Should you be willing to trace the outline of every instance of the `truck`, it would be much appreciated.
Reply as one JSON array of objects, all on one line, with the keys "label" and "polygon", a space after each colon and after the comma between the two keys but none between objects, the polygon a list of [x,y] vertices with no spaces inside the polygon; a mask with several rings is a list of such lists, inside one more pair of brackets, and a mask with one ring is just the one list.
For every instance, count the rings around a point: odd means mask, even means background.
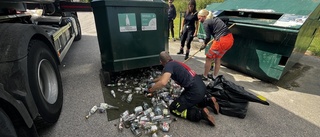
[{"label": "truck", "polygon": [[0,136],[38,136],[37,131],[37,125],[52,125],[58,121],[63,105],[63,89],[59,70],[59,66],[64,58],[73,42],[81,39],[81,29],[75,8],[79,8],[90,10],[91,8],[89,4],[77,6],[69,0],[0,0]]}]

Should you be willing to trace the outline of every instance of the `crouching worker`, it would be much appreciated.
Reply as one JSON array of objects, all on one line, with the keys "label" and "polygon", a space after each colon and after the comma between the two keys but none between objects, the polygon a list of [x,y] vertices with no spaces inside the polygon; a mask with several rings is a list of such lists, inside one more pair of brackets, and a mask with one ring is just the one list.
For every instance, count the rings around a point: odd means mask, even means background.
[{"label": "crouching worker", "polygon": [[181,62],[173,60],[167,51],[162,51],[160,54],[160,63],[164,66],[162,74],[159,78],[154,79],[155,84],[147,91],[152,92],[161,89],[169,82],[170,78],[178,84],[185,89],[177,99],[170,104],[170,110],[171,114],[187,119],[194,122],[198,122],[202,120],[206,120],[211,126],[215,126],[215,120],[213,116],[205,106],[210,106],[214,113],[218,114],[219,110],[219,106],[214,97],[205,97],[206,87],[200,76],[195,74],[197,73],[185,64]]}]

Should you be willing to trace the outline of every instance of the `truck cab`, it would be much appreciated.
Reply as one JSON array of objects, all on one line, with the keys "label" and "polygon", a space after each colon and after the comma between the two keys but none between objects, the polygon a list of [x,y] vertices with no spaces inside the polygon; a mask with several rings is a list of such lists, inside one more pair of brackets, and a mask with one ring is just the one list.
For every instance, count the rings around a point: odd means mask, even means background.
[{"label": "truck cab", "polygon": [[61,7],[61,3],[71,1],[49,0],[0,0],[0,124],[0,136],[38,136],[37,133],[35,123],[40,123],[46,125],[50,125],[56,123],[60,115],[63,103],[63,91],[59,67],[58,67],[68,51],[73,42],[81,39],[81,28],[76,12],[72,11],[64,11]]}]

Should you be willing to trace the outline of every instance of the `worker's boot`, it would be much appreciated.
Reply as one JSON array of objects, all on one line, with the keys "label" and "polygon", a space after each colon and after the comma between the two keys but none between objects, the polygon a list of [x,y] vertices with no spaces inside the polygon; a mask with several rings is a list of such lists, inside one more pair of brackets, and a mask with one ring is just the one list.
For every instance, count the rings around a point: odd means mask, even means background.
[{"label": "worker's boot", "polygon": [[181,47],[179,52],[176,54],[183,54],[184,52],[183,53],[183,48]]},{"label": "worker's boot", "polygon": [[184,59],[187,60],[189,57],[189,50],[186,50],[186,54]]},{"label": "worker's boot", "polygon": [[206,98],[207,104],[211,109],[212,107],[213,112],[216,114],[220,113],[219,112],[219,104],[217,102],[215,97],[208,97]]},{"label": "worker's boot", "polygon": [[214,116],[212,116],[207,108],[204,108],[201,110],[202,118],[203,119],[209,122],[209,125],[214,126],[215,126],[215,121]]}]

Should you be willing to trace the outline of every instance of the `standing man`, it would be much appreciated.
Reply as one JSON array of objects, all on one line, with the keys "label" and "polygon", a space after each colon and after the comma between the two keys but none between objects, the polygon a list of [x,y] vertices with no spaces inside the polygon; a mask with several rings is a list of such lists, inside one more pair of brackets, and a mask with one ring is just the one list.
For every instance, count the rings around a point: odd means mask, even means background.
[{"label": "standing man", "polygon": [[221,19],[217,17],[213,17],[212,13],[205,9],[203,9],[199,11],[198,15],[198,19],[203,25],[206,34],[206,38],[205,39],[204,44],[200,49],[200,50],[205,49],[206,45],[207,45],[211,38],[212,35],[214,39],[211,46],[206,55],[206,59],[204,67],[205,68],[204,73],[202,76],[203,81],[208,79],[208,75],[211,65],[211,64],[214,60],[214,68],[213,79],[214,77],[215,79],[218,74],[220,67],[221,63],[221,59],[226,52],[232,47],[234,40],[232,33],[230,31],[227,26]]},{"label": "standing man", "polygon": [[168,37],[170,34],[171,31],[171,35],[174,42],[175,41],[174,34],[174,20],[176,17],[176,9],[173,3],[173,0],[169,0],[168,3],[169,3],[168,6],[169,4],[168,13],[168,17],[169,29],[169,33]]},{"label": "standing man", "polygon": [[185,89],[178,98],[171,103],[169,107],[171,114],[187,119],[194,122],[198,122],[203,119],[207,121],[211,126],[215,126],[215,122],[214,118],[210,113],[206,106],[212,107],[214,113],[218,114],[219,110],[219,106],[214,97],[206,97],[205,95],[206,91],[206,87],[200,76],[195,74],[197,73],[189,67],[183,63],[178,61],[174,61],[171,57],[168,52],[162,51],[160,54],[160,63],[164,66],[162,74],[159,78],[154,79],[155,84],[147,91],[151,92],[151,93],[157,90],[161,89],[169,82],[170,78],[178,84]]}]

